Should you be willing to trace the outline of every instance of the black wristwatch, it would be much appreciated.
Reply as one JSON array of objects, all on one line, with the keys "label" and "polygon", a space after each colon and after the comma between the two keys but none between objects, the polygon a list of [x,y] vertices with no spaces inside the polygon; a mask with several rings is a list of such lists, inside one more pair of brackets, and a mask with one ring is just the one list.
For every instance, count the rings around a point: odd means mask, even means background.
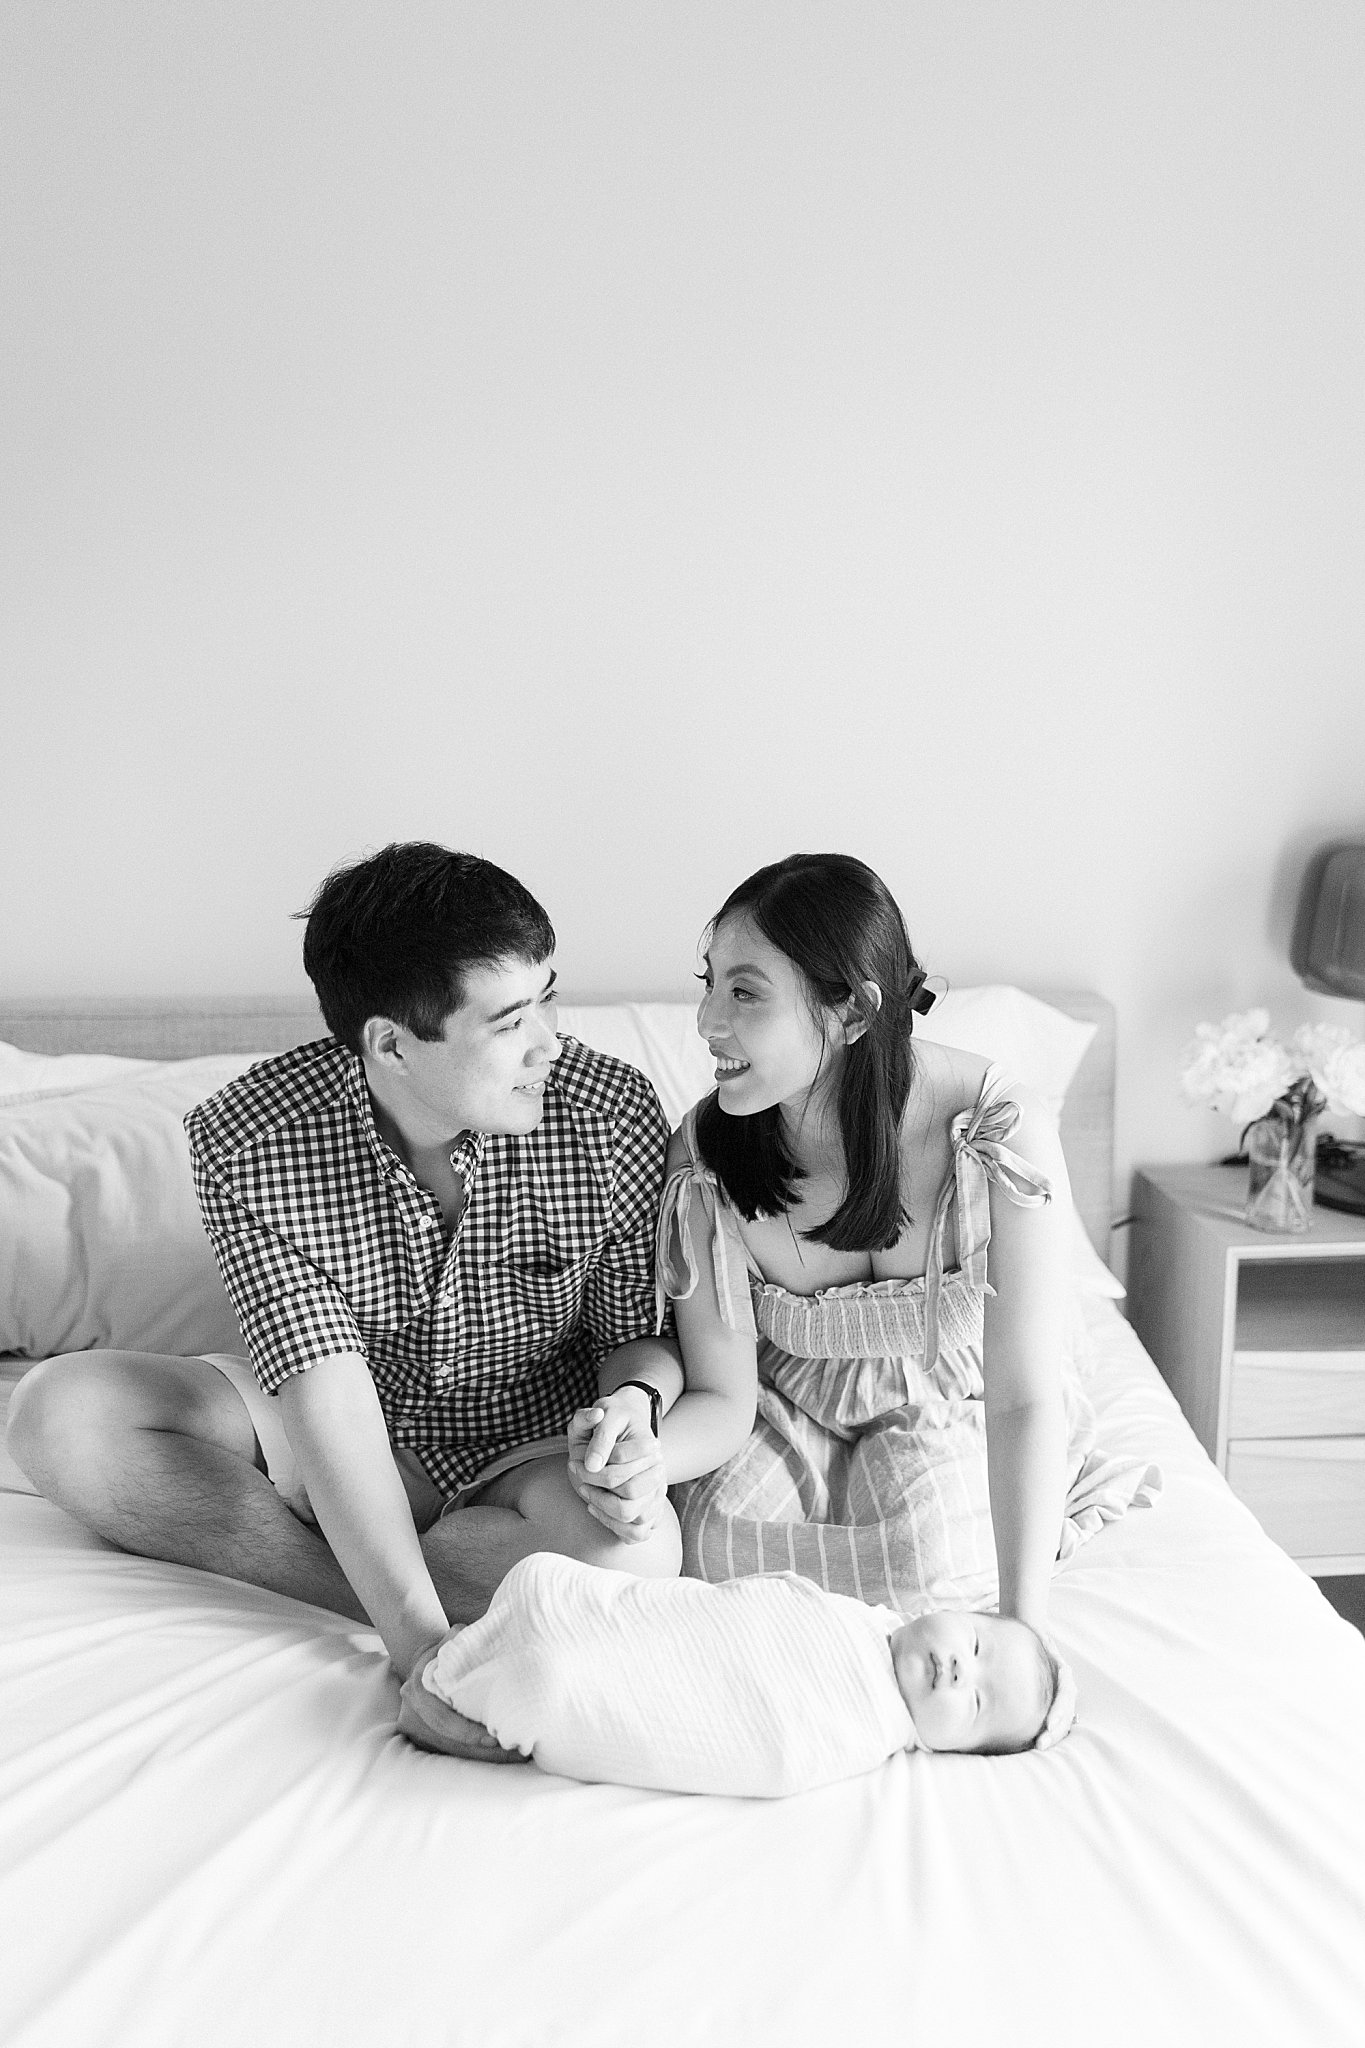
[{"label": "black wristwatch", "polygon": [[634,1387],[646,1392],[650,1403],[650,1429],[657,1440],[659,1436],[663,1407],[662,1397],[658,1389],[649,1383],[639,1379],[628,1379],[618,1384],[617,1392],[624,1387]]}]

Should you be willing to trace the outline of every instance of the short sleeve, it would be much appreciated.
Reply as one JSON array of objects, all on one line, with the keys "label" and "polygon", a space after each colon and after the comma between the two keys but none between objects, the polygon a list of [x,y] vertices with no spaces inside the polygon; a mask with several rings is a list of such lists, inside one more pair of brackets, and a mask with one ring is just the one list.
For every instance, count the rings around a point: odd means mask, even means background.
[{"label": "short sleeve", "polygon": [[252,1366],[262,1390],[275,1395],[287,1379],[329,1355],[368,1353],[348,1304],[333,1282],[281,1236],[257,1218],[231,1195],[192,1146],[194,1177],[203,1220],[227,1291],[245,1339]]}]

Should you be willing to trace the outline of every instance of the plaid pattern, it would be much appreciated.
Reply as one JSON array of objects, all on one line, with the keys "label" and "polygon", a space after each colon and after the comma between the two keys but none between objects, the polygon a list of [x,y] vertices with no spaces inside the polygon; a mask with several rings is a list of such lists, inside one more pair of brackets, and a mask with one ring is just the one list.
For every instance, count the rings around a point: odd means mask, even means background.
[{"label": "plaid pattern", "polygon": [[468,1192],[459,1228],[447,1244],[440,1205],[378,1136],[360,1059],[329,1038],[263,1062],[194,1109],[185,1120],[203,1218],[261,1387],[269,1393],[325,1355],[359,1352],[369,1364],[393,1442],[411,1448],[447,1498],[501,1453],[564,1430],[573,1411],[594,1396],[599,1363],[614,1347],[658,1328],[653,1266],[654,1229],[668,1138],[667,1124],[649,1081],[628,1065],[566,1038],[545,1089],[543,1121],[529,1136],[465,1134],[451,1156]]}]

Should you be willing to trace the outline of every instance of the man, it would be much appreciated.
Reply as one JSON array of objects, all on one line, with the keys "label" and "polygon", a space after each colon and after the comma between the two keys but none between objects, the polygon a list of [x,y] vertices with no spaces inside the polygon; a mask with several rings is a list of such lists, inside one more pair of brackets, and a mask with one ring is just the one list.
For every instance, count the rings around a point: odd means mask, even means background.
[{"label": "man", "polygon": [[[308,914],[303,957],[332,1037],[260,1063],[186,1118],[200,1207],[251,1358],[171,1359],[131,1353],[78,1354],[46,1362],[24,1378],[12,1408],[11,1451],[44,1493],[119,1548],[221,1573],[374,1622],[401,1677],[418,1672],[451,1623],[478,1616],[519,1558],[544,1549],[648,1576],[675,1576],[681,1552],[657,1443],[660,1416],[682,1387],[676,1346],[657,1336],[652,1240],[669,1130],[650,1084],[630,1067],[555,1035],[554,931],[522,884],[487,861],[424,843],[398,844],[328,877]],[[487,1745],[419,1685],[406,1687],[404,1727],[427,1745],[466,1754]],[[599,1371],[611,1458],[595,1475],[585,1471],[580,1437],[571,1479],[564,1436],[573,1415],[598,1399]]]}]

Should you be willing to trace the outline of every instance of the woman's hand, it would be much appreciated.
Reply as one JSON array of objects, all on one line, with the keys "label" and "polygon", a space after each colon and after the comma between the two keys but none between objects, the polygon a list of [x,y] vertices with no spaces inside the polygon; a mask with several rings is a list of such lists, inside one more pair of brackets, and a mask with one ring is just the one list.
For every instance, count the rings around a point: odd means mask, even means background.
[{"label": "woman's hand", "polygon": [[652,1533],[663,1512],[668,1490],[662,1448],[650,1429],[648,1398],[637,1388],[629,1387],[601,1396],[593,1406],[576,1412],[569,1425],[569,1479],[591,1516],[616,1537],[626,1541],[642,1541]]}]

